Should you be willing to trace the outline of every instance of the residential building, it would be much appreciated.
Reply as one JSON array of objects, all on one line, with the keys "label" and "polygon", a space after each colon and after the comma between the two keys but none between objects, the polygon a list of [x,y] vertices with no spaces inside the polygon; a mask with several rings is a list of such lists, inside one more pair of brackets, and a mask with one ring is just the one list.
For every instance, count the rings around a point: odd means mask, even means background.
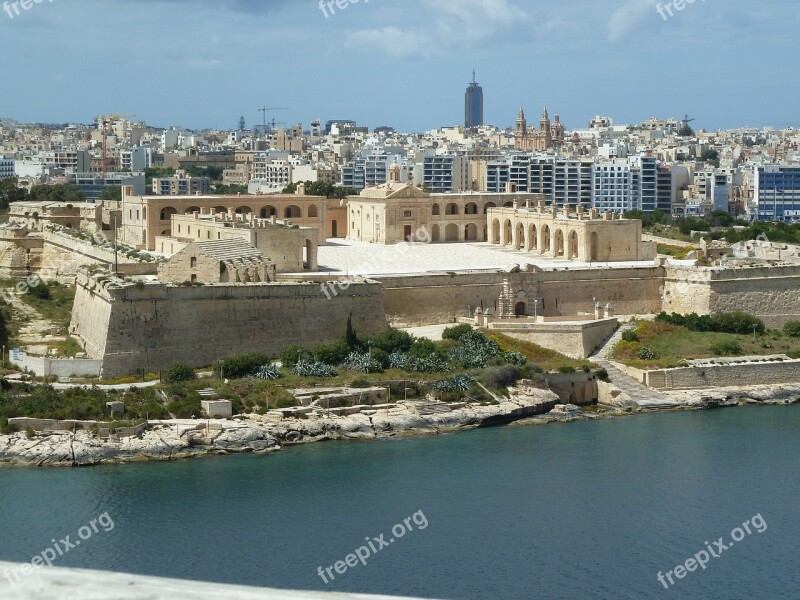
[{"label": "residential building", "polygon": [[121,150],[119,154],[120,162],[120,168],[124,171],[142,171],[148,168],[152,167],[152,149],[149,147],[136,146],[128,150]]},{"label": "residential building", "polygon": [[0,155],[0,179],[11,178],[16,176],[15,169],[15,160],[6,156]]},{"label": "residential building", "polygon": [[469,174],[469,161],[465,156],[447,155],[425,156],[423,163],[423,185],[427,191],[433,193],[456,192],[466,191],[470,189]]},{"label": "residential building", "polygon": [[158,178],[154,178],[152,184],[152,193],[155,195],[170,196],[201,195],[206,195],[210,193],[211,180],[207,177],[192,177],[188,176],[182,171],[177,171],[175,177]]}]

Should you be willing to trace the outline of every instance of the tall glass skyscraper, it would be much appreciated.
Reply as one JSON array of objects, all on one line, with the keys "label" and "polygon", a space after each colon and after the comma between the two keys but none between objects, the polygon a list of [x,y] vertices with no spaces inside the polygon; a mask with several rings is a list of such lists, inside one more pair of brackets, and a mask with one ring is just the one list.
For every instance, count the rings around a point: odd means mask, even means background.
[{"label": "tall glass skyscraper", "polygon": [[465,98],[465,128],[474,128],[484,124],[483,117],[483,92],[482,87],[475,81],[475,72],[473,69],[473,79],[466,91]]}]

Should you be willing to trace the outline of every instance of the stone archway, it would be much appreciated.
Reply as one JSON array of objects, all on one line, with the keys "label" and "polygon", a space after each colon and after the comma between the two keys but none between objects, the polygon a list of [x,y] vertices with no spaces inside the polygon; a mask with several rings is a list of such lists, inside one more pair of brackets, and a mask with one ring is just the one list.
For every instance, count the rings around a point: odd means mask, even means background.
[{"label": "stone archway", "polygon": [[550,229],[549,225],[544,225],[541,230],[541,236],[539,247],[541,255],[550,251],[551,247],[551,238]]},{"label": "stone archway", "polygon": [[595,261],[599,260],[599,249],[598,236],[597,232],[592,232],[590,236],[590,260]]},{"label": "stone archway", "polygon": [[478,241],[478,228],[476,224],[470,223],[465,226],[464,237],[464,241]]},{"label": "stone archway", "polygon": [[440,242],[441,240],[440,226],[438,224],[434,224],[432,227],[431,240],[433,242]]},{"label": "stone archway", "polygon": [[450,242],[455,242],[459,241],[459,225],[452,223],[446,226],[445,231],[445,241]]},{"label": "stone archway", "polygon": [[578,257],[578,236],[576,231],[572,231],[569,235],[568,240],[568,246],[567,259],[573,259]]},{"label": "stone archway", "polygon": [[491,238],[490,242],[494,244],[501,244],[500,220],[496,218],[492,222]]},{"label": "stone archway", "polygon": [[565,253],[565,242],[563,230],[557,229],[555,233],[554,248],[554,257],[564,257]]},{"label": "stone archway", "polygon": [[506,219],[504,223],[503,240],[503,245],[508,246],[512,244],[513,240],[513,230],[512,223],[510,219]]},{"label": "stone archway", "polygon": [[516,230],[516,237],[515,250],[525,249],[525,228],[523,223],[518,223]]},{"label": "stone archway", "polygon": [[529,228],[528,241],[528,250],[536,250],[538,247],[538,243],[537,228],[535,224],[530,224]]},{"label": "stone archway", "polygon": [[527,312],[526,307],[526,303],[523,301],[518,301],[515,305],[514,313],[516,317],[522,317],[526,316]]}]

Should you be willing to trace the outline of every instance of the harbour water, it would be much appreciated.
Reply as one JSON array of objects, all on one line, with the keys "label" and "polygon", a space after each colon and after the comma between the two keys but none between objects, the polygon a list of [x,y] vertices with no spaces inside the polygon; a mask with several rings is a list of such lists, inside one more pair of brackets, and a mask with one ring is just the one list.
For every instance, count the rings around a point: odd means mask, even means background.
[{"label": "harbour water", "polygon": [[[654,414],[540,427],[514,426],[432,437],[364,442],[334,442],[289,448],[269,456],[229,456],[192,461],[56,470],[8,469],[0,471],[0,505],[3,515],[0,560],[27,562],[69,535],[71,546],[53,561],[57,566],[81,567],[248,585],[421,596],[444,599],[621,598],[800,598],[800,521],[798,505],[800,498],[800,406],[735,408],[711,411]],[[721,539],[728,549],[678,579],[675,568]],[[365,564],[347,565],[345,557],[373,543]],[[668,592],[656,576],[669,570],[674,576]],[[750,531],[739,538],[733,530],[750,520]],[[766,526],[755,528],[757,514]]]}]

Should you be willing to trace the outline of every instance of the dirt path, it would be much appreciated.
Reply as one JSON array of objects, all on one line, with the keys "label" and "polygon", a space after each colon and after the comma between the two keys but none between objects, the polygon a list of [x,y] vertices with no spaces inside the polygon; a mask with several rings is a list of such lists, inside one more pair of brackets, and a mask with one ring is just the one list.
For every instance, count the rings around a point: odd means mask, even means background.
[{"label": "dirt path", "polygon": [[20,325],[19,340],[21,348],[32,354],[46,355],[48,345],[62,341],[67,338],[60,335],[52,335],[55,326],[51,321],[44,319],[38,311],[21,300],[19,293],[15,288],[3,288],[2,297],[12,307],[12,320]]}]

